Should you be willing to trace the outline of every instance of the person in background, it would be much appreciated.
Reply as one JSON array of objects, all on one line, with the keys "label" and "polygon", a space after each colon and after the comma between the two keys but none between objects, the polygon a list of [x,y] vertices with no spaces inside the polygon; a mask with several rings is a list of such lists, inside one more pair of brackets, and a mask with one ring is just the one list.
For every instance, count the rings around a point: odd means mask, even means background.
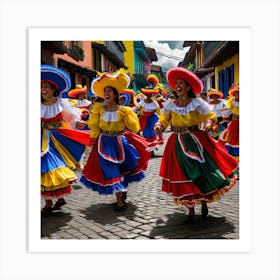
[{"label": "person in background", "polygon": [[140,129],[139,121],[137,116],[130,107],[119,105],[119,94],[129,85],[129,77],[121,70],[115,73],[102,73],[99,78],[92,83],[92,90],[98,96],[105,100],[103,103],[96,102],[93,106],[88,124],[91,131],[92,148],[87,161],[82,172],[82,176],[80,180],[85,186],[102,195],[116,195],[116,201],[115,210],[120,211],[125,210],[125,201],[128,184],[132,182],[138,182],[144,178],[150,157],[150,153],[147,150],[147,143],[143,137],[137,135]]},{"label": "person in background", "polygon": [[92,104],[93,103],[86,98],[87,91],[87,87],[85,86],[83,87],[82,85],[78,84],[77,84],[75,89],[73,89],[68,92],[68,97],[69,95],[70,99],[69,101],[73,103],[74,105],[75,106],[81,109],[82,108],[84,108],[88,110]]},{"label": "person in background", "polygon": [[[176,92],[177,99],[166,102],[159,120],[154,127],[157,134],[161,134],[170,124],[173,132],[168,139],[162,158],[159,174],[162,178],[162,191],[172,194],[176,204],[186,206],[189,211],[187,221],[193,223],[195,214],[194,204],[202,204],[201,219],[206,219],[208,212],[208,208],[207,204],[218,200],[223,194],[231,189],[235,185],[236,179],[234,172],[238,167],[238,162],[235,158],[228,154],[226,150],[207,134],[211,128],[217,121],[217,116],[211,109],[210,105],[200,98],[196,98],[196,95],[200,94],[203,88],[202,82],[196,75],[184,68],[180,67],[174,67],[169,70],[166,75],[167,80],[170,85]],[[207,123],[204,131],[198,127],[201,122]]]},{"label": "person in background", "polygon": [[208,103],[210,100],[206,92],[204,90],[201,94],[200,92],[200,97],[206,102]]},{"label": "person in background", "polygon": [[151,153],[152,158],[153,157],[155,156],[154,152],[158,146],[163,144],[163,138],[161,134],[159,139],[159,136],[155,133],[154,128],[155,123],[159,120],[159,117],[161,113],[158,103],[154,99],[153,101],[152,96],[156,96],[159,92],[155,89],[147,89],[142,88],[141,91],[146,97],[146,98],[139,102],[139,109],[137,110],[140,110],[139,116],[139,120],[143,137],[145,138],[148,144],[148,149]]},{"label": "person in background", "polygon": [[208,92],[207,94],[210,100],[208,103],[210,104],[211,108],[211,109],[217,116],[217,118],[218,120],[216,125],[212,127],[211,131],[209,132],[212,137],[217,140],[219,137],[220,133],[224,130],[224,126],[222,125],[223,121],[222,112],[226,107],[226,103],[224,99],[223,98],[223,94],[221,91],[211,88]]},{"label": "person in background", "polygon": [[[41,217],[49,216],[53,210],[57,210],[66,203],[64,197],[72,192],[72,185],[77,179],[75,173],[80,167],[80,160],[87,144],[89,146],[89,132],[78,131],[75,127],[85,125],[80,118],[80,109],[71,105],[67,98],[61,98],[62,94],[69,90],[71,83],[69,76],[63,71],[51,65],[41,65],[41,195],[45,200],[45,205],[41,211]],[[55,204],[53,206],[53,200],[57,200]]]},{"label": "person in background", "polygon": [[147,88],[152,89],[153,89],[159,84],[159,80],[157,76],[154,74],[149,74],[147,77],[147,84],[148,84]]},{"label": "person in background", "polygon": [[230,88],[228,93],[229,97],[226,103],[227,104],[227,108],[231,110],[232,113],[231,120],[219,141],[222,145],[224,145],[228,152],[237,159],[239,160],[239,84],[232,84]]}]

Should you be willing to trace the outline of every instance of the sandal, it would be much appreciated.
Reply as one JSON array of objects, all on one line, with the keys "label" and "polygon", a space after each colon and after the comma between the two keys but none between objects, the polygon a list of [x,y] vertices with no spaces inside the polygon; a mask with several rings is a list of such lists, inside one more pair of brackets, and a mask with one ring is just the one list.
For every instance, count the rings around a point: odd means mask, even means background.
[{"label": "sandal", "polygon": [[52,208],[52,210],[57,210],[61,208],[61,206],[65,205],[66,204],[68,203],[63,199],[59,199],[61,200],[58,200]]}]

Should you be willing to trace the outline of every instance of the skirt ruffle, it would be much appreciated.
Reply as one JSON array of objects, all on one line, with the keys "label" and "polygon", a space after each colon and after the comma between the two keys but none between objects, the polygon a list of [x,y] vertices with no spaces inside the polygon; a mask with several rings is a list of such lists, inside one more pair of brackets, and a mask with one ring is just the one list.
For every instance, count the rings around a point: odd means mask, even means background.
[{"label": "skirt ruffle", "polygon": [[237,120],[233,119],[229,124],[227,129],[225,130],[223,135],[219,141],[224,143],[225,148],[227,149],[228,153],[235,157],[239,157],[239,120]]},{"label": "skirt ruffle", "polygon": [[159,120],[159,116],[156,114],[145,114],[141,116],[140,116],[139,120],[141,127],[141,129],[143,136],[146,140],[148,144],[148,150],[150,151],[154,151],[158,146],[163,144],[163,138],[159,138],[155,132],[154,130],[154,126],[157,122]]},{"label": "skirt ruffle", "polygon": [[160,175],[163,179],[162,184],[162,190],[173,195],[175,202],[178,204],[190,205],[194,203],[200,203],[202,199],[211,202],[216,201],[223,194],[231,189],[234,185],[237,177],[234,172],[238,167],[238,161],[227,152],[225,148],[220,145],[211,137],[199,130],[192,133],[182,134],[172,134],[169,138],[163,156],[160,168]]},{"label": "skirt ruffle", "polygon": [[[86,148],[85,144],[77,142],[79,133],[71,129],[42,129],[41,140],[41,196],[47,198],[58,198],[70,193],[72,189],[71,184],[77,180],[77,178],[74,172],[81,167],[80,160]],[[86,137],[89,137],[89,133],[82,133],[83,135],[81,142],[85,142]]]},{"label": "skirt ruffle", "polygon": [[97,145],[93,146],[87,162],[84,167],[80,181],[86,186],[96,192],[108,195],[121,191],[125,191],[129,183],[140,181],[145,177],[144,172],[147,168],[150,157],[150,154],[147,150],[147,143],[143,137],[129,131],[125,131],[123,135],[115,136],[110,136],[102,134],[99,137]]}]

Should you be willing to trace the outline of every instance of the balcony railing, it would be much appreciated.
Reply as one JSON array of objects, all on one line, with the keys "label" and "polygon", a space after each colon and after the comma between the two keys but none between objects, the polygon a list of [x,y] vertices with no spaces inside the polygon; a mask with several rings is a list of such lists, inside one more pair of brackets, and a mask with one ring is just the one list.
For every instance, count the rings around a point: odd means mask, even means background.
[{"label": "balcony railing", "polygon": [[124,64],[124,55],[113,41],[105,41],[104,44],[110,52],[114,53],[120,61],[121,60]]},{"label": "balcony railing", "polygon": [[74,59],[78,61],[80,60],[83,61],[84,57],[84,52],[83,48],[82,48],[77,45],[72,46],[74,47],[68,48],[68,55],[72,57]]}]

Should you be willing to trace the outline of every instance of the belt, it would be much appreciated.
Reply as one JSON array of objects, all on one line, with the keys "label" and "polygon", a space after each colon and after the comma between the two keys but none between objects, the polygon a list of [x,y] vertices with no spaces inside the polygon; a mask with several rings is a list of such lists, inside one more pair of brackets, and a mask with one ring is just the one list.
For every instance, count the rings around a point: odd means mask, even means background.
[{"label": "belt", "polygon": [[109,136],[113,136],[122,135],[123,133],[123,131],[112,131],[102,130],[102,133]]},{"label": "belt", "polygon": [[232,119],[237,120],[239,120],[239,115],[233,114],[232,117]]},{"label": "belt", "polygon": [[49,122],[45,121],[46,122],[41,122],[41,127],[44,128],[50,129],[54,129],[58,128],[62,126],[62,122],[60,121]]},{"label": "belt", "polygon": [[175,133],[186,133],[194,131],[199,129],[198,126],[194,125],[195,126],[187,126],[177,127],[171,126],[171,130]]}]

